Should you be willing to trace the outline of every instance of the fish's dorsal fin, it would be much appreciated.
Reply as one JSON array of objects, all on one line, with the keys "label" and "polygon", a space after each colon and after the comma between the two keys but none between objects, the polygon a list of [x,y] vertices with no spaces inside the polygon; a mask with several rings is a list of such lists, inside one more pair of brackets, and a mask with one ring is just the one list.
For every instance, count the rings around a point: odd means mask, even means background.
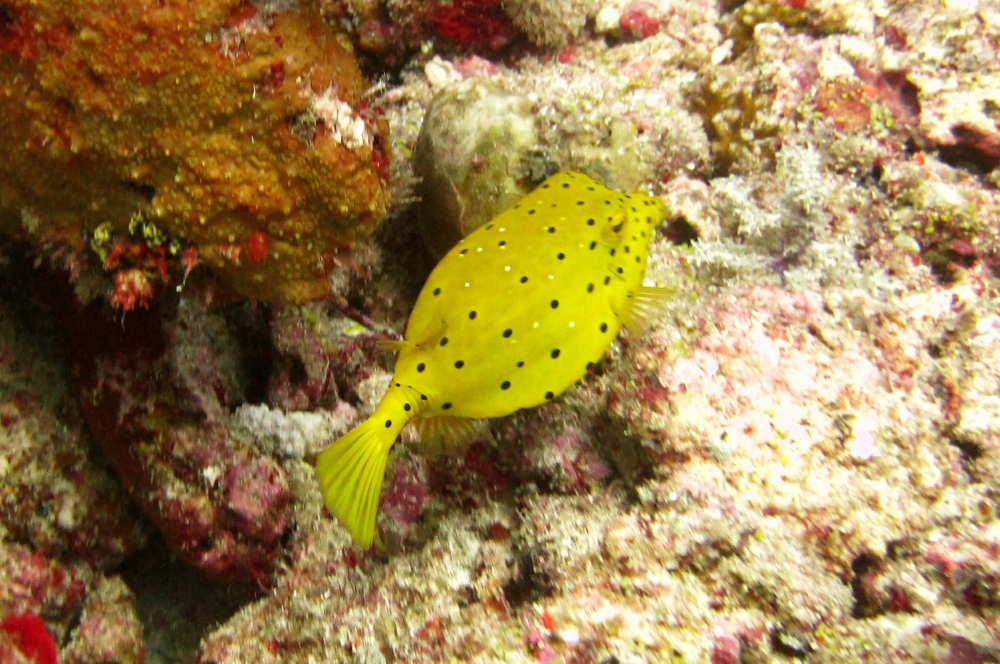
[{"label": "fish's dorsal fin", "polygon": [[458,453],[463,449],[482,432],[482,420],[444,416],[426,418],[418,417],[411,420],[416,429],[425,455],[432,458],[446,454],[450,455]]},{"label": "fish's dorsal fin", "polygon": [[625,326],[631,330],[644,330],[651,327],[669,299],[675,295],[676,290],[672,288],[656,287],[640,287],[627,293],[620,306],[621,310],[615,312],[620,318]]}]

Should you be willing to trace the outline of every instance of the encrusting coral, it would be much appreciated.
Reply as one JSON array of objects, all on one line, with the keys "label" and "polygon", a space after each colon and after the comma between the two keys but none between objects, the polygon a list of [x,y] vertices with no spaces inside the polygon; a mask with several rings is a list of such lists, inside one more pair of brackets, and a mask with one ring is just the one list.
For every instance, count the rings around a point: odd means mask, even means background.
[{"label": "encrusting coral", "polygon": [[178,279],[198,261],[211,266],[241,293],[268,300],[302,302],[328,293],[327,275],[338,252],[367,236],[386,209],[388,160],[384,125],[364,95],[366,86],[350,48],[311,5],[252,4],[229,0],[184,5],[149,2],[118,3],[93,0],[39,3],[16,0],[4,3],[0,20],[0,109],[6,132],[0,151],[0,229],[25,235],[36,247],[54,252],[73,270],[92,251],[115,276],[115,303],[127,309],[149,302],[155,283]]}]

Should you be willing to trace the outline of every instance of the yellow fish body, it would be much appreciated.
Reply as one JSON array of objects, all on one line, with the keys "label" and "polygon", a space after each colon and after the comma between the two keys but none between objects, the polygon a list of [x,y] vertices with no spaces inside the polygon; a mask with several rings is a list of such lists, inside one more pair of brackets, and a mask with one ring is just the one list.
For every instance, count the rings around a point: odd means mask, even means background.
[{"label": "yellow fish body", "polygon": [[620,194],[579,173],[565,172],[552,176],[514,206],[461,240],[433,269],[413,308],[403,341],[391,344],[399,350],[392,384],[370,418],[325,448],[316,460],[317,475],[326,504],[350,532],[356,544],[366,548],[372,543],[380,494],[389,451],[403,427],[415,417],[434,429],[447,430],[455,418],[496,418],[552,400],[583,377],[603,355],[623,325],[632,326],[649,318],[670,290],[642,287],[650,241],[666,212],[661,200],[641,193]]}]

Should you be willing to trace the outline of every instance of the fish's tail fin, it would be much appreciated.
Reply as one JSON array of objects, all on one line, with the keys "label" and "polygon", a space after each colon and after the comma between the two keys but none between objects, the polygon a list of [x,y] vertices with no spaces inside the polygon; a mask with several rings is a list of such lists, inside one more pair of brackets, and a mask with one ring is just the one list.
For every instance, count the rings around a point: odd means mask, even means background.
[{"label": "fish's tail fin", "polygon": [[400,431],[410,418],[403,409],[402,400],[390,391],[372,416],[321,451],[316,462],[316,473],[326,505],[348,530],[357,546],[369,549],[374,538],[376,517],[389,452]]}]

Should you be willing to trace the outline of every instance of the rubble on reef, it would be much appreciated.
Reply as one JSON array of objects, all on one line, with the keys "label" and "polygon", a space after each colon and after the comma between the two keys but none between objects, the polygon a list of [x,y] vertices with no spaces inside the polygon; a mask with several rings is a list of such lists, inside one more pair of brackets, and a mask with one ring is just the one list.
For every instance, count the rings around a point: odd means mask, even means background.
[{"label": "rubble on reef", "polygon": [[[984,1],[681,0],[373,0],[139,5],[117,16],[91,1],[62,6],[14,1],[0,5],[0,104],[11,121],[0,200],[0,660],[76,662],[596,662],[987,662],[1000,660],[1000,174],[1000,10]],[[399,337],[435,252],[558,169],[581,171],[620,191],[642,190],[663,198],[669,213],[651,249],[647,281],[677,293],[648,329],[626,331],[575,388],[548,404],[480,425],[473,440],[452,455],[437,455],[406,429],[390,455],[373,550],[361,551],[323,505],[312,464],[320,449],[372,413],[392,377],[393,357],[379,342]],[[231,596],[197,619],[148,602],[163,589],[142,580],[169,559]],[[149,617],[159,611],[192,631],[174,645]],[[385,72],[378,90],[366,96],[347,39],[369,72]]]}]

